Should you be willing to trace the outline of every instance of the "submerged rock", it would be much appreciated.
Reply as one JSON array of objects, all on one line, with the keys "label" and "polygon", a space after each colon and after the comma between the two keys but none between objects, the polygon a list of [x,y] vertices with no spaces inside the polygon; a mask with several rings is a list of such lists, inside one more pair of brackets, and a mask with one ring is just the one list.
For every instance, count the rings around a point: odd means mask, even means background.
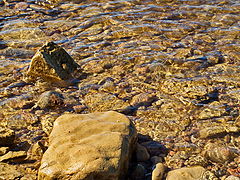
[{"label": "submerged rock", "polygon": [[27,153],[24,151],[11,151],[6,154],[0,157],[0,161],[6,162],[5,161],[17,162],[22,160],[26,158],[27,157]]},{"label": "submerged rock", "polygon": [[36,107],[38,107],[42,109],[58,106],[63,104],[64,102],[64,98],[62,94],[54,91],[47,91],[42,94],[41,95],[38,101],[35,106]]},{"label": "submerged rock", "polygon": [[217,144],[211,143],[210,143],[206,145],[205,150],[203,153],[206,159],[210,160],[214,162],[223,163],[231,161],[240,154],[240,152],[237,151],[237,149],[230,148],[225,146],[221,146]]},{"label": "submerged rock", "polygon": [[119,113],[112,111],[107,112],[86,114],[85,115],[75,114],[67,114],[60,117],[55,121],[54,126],[49,138],[49,147],[43,156],[40,167],[38,177],[39,180],[46,179],[90,179],[107,180],[124,179],[127,172],[128,164],[132,153],[135,147],[136,139],[136,131],[130,120],[125,116]]},{"label": "submerged rock", "polygon": [[208,171],[204,168],[200,166],[197,166],[193,167],[186,167],[178,169],[173,170],[169,172],[166,179],[169,180],[193,180],[200,179],[198,180],[210,179],[210,177],[205,177],[205,174],[208,174]]},{"label": "submerged rock", "polygon": [[27,74],[35,78],[40,77],[48,81],[70,80],[74,78],[74,73],[77,69],[79,66],[72,58],[64,49],[53,42],[49,42],[43,46],[33,57],[28,71]]}]

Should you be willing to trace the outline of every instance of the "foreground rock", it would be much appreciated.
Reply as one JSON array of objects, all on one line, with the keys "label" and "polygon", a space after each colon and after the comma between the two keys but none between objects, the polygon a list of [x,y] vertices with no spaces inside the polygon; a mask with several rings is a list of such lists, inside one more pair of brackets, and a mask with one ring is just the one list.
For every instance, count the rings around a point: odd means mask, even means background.
[{"label": "foreground rock", "polygon": [[77,69],[79,66],[65,50],[56,44],[52,42],[49,42],[40,49],[33,57],[28,71],[27,74],[33,77],[40,77],[48,81],[70,80],[74,77],[74,73]]},{"label": "foreground rock", "polygon": [[117,112],[109,111],[110,112],[94,113],[84,115],[76,114],[67,114],[60,117],[55,121],[54,126],[49,138],[49,147],[43,156],[40,167],[38,177],[39,180],[56,179],[88,179],[109,180],[124,179],[127,172],[128,165],[131,154],[135,147],[136,139],[136,131],[130,120],[125,116]]}]

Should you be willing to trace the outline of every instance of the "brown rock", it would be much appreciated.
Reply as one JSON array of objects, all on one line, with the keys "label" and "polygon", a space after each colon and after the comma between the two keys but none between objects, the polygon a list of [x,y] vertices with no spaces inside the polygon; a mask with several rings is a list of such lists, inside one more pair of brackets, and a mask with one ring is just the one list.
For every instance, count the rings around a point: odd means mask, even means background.
[{"label": "brown rock", "polygon": [[27,153],[24,151],[9,151],[8,153],[0,157],[0,162],[5,161],[17,162],[22,160],[26,158],[27,157]]},{"label": "brown rock", "polygon": [[60,117],[54,122],[54,126],[49,138],[49,147],[43,156],[40,167],[38,177],[39,180],[56,179],[90,179],[107,180],[124,179],[126,174],[130,157],[135,147],[136,139],[136,131],[130,120],[125,116],[119,113],[110,110],[109,112],[85,114],[67,114]]},{"label": "brown rock", "polygon": [[74,78],[74,73],[77,69],[79,66],[72,58],[63,48],[52,42],[48,42],[50,43],[45,44],[33,57],[28,71],[27,74],[33,77],[40,77],[46,80],[47,81],[52,81],[69,80]]},{"label": "brown rock", "polygon": [[205,146],[205,149],[203,153],[205,158],[214,162],[223,163],[233,160],[234,158],[238,156],[237,151],[238,153],[237,149],[230,148],[226,146],[222,146],[217,144],[211,143],[210,143]]},{"label": "brown rock", "polygon": [[169,180],[192,180],[201,179],[202,177],[202,176],[206,170],[202,167],[201,166],[197,166],[195,167],[186,167],[170,171],[168,174],[166,179]]},{"label": "brown rock", "polygon": [[42,94],[41,95],[38,101],[35,106],[36,107],[38,107],[42,109],[48,108],[61,105],[64,103],[64,98],[62,94],[54,91],[47,91]]}]

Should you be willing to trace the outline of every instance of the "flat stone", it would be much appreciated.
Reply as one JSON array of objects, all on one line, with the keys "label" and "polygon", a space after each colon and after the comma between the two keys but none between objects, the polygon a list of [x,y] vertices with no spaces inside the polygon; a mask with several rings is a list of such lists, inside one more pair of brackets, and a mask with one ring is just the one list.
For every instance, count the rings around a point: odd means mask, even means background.
[{"label": "flat stone", "polygon": [[200,166],[195,166],[197,167],[186,167],[178,169],[173,170],[168,173],[166,180],[191,180],[202,179],[202,177],[206,170],[204,170],[206,169]]},{"label": "flat stone", "polygon": [[22,160],[27,157],[27,155],[26,151],[9,151],[8,153],[0,157],[0,162],[9,161],[13,161],[13,162],[17,161]]},{"label": "flat stone", "polygon": [[65,114],[56,119],[53,129],[49,137],[49,146],[43,156],[39,170],[38,178],[39,180],[56,179],[90,179],[107,180],[124,179],[126,174],[131,155],[135,148],[137,134],[133,125],[127,117],[119,113],[112,111],[99,113],[101,112],[87,114]]},{"label": "flat stone", "polygon": [[27,75],[29,75],[33,77],[40,77],[48,81],[70,80],[74,78],[74,73],[77,69],[79,66],[73,59],[64,49],[53,42],[49,42],[39,49],[32,59],[30,65]]},{"label": "flat stone", "polygon": [[215,126],[211,127],[207,127],[203,129],[200,130],[199,133],[200,138],[210,138],[215,137],[222,136],[226,134],[227,134],[226,128],[225,128],[222,126]]}]

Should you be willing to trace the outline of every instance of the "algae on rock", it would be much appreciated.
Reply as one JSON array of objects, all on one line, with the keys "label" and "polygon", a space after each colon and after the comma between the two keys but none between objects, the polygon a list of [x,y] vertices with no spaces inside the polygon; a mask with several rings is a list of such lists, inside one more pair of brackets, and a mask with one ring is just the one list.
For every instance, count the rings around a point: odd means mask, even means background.
[{"label": "algae on rock", "polygon": [[47,81],[49,81],[70,80],[74,78],[74,74],[79,67],[79,66],[73,59],[64,49],[53,42],[48,42],[48,43],[44,45],[41,49],[39,49],[32,59],[27,75],[29,75],[35,78],[36,77],[40,77]]}]

